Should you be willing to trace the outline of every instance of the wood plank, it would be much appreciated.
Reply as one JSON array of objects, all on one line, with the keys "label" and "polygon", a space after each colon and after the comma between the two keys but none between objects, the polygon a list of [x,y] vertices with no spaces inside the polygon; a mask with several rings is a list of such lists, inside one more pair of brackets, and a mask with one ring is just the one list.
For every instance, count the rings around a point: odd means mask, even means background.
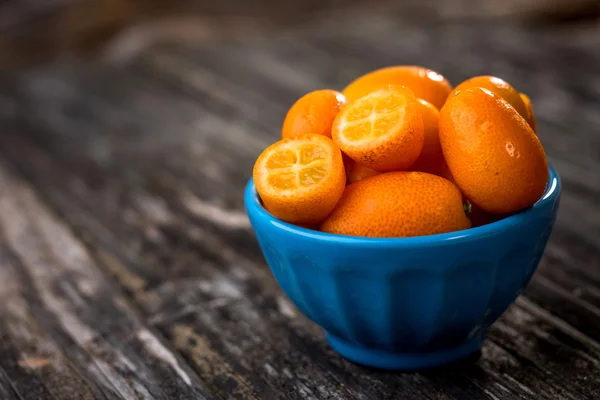
[{"label": "wood plank", "polygon": [[[523,325],[507,334],[485,344],[483,359],[458,371],[447,370],[407,377],[362,370],[341,360],[328,349],[317,331],[300,316],[283,318],[288,309],[280,295],[243,223],[231,224],[241,207],[235,187],[244,183],[243,174],[232,171],[228,178],[232,185],[222,191],[231,207],[225,208],[226,222],[208,219],[206,212],[193,212],[207,206],[213,199],[210,186],[190,177],[197,173],[205,175],[207,165],[219,162],[220,147],[233,148],[227,137],[217,141],[219,130],[210,123],[200,126],[204,141],[213,140],[213,154],[202,153],[207,159],[203,170],[196,167],[188,150],[199,137],[182,129],[178,144],[161,139],[156,124],[172,125],[173,120],[193,121],[186,112],[204,117],[200,103],[175,96],[154,82],[132,79],[124,81],[104,76],[102,80],[90,79],[65,88],[37,99],[42,110],[27,107],[27,117],[38,125],[29,131],[15,131],[10,135],[11,147],[4,153],[31,179],[78,231],[85,233],[105,267],[113,273],[141,305],[143,310],[188,358],[201,376],[209,377],[212,372],[198,354],[208,355],[211,364],[222,365],[218,371],[234,371],[232,379],[256,385],[252,388],[259,394],[274,393],[286,377],[270,377],[265,363],[277,371],[289,370],[293,377],[320,374],[314,382],[331,387],[330,379],[343,384],[350,391],[337,393],[341,398],[363,392],[369,398],[392,398],[399,388],[416,396],[433,391],[449,398],[515,396],[527,398],[562,396],[581,399],[578,389],[557,379],[560,371],[549,369],[543,361],[533,359],[539,351],[536,340],[526,341],[511,353],[504,348],[503,338],[513,341],[520,337]],[[71,109],[76,103],[80,110],[94,109],[76,124],[55,110]],[[95,138],[104,142],[107,156],[96,161],[89,145]],[[147,146],[142,154],[127,141],[139,142],[147,135],[148,140],[164,140]],[[250,166],[253,160],[247,149],[240,149],[235,159]],[[175,151],[183,164],[173,167],[161,157]],[[253,334],[244,332],[250,328],[270,338],[264,343],[251,343]],[[253,357],[250,365],[230,361],[240,351]],[[201,283],[205,282],[232,284],[224,294]],[[159,116],[149,104],[159,106],[168,97],[170,108]],[[318,399],[318,385],[300,380]],[[72,92],[87,85],[97,88],[83,94]],[[215,311],[196,305],[216,303]],[[29,155],[27,163],[19,161],[24,153]],[[516,378],[506,370],[522,371]],[[106,89],[100,90],[94,82],[102,82]],[[117,194],[120,207],[113,207]],[[241,298],[228,299],[232,292]],[[143,94],[137,88],[138,84],[145,87]],[[255,134],[251,125],[246,134]],[[127,131],[130,136],[117,141]],[[229,174],[227,161],[222,168]],[[523,383],[528,376],[534,382]],[[216,332],[215,325],[225,329]],[[153,151],[161,145],[162,152]],[[188,285],[180,284],[184,277]],[[111,80],[119,83],[108,86]],[[130,104],[125,115],[123,108]],[[49,134],[56,140],[47,140]]]},{"label": "wood plank", "polygon": [[[316,21],[313,26],[292,34],[235,43],[154,49],[142,54],[134,63],[123,68],[78,64],[32,71],[9,86],[1,102],[6,105],[2,119],[4,144],[0,153],[19,169],[88,245],[95,261],[123,287],[127,296],[180,353],[218,398],[394,398],[401,392],[405,398],[513,398],[580,399],[596,397],[599,332],[595,283],[600,280],[599,217],[593,210],[599,195],[598,161],[597,108],[600,101],[595,68],[597,39],[580,40],[572,34],[556,35],[503,24],[445,22],[434,18],[418,21],[380,14],[349,15],[334,21]],[[340,87],[353,76],[378,66],[408,60],[437,68],[456,81],[468,74],[496,72],[532,95],[536,103],[541,138],[564,183],[563,205],[545,260],[526,293],[492,329],[481,358],[433,371],[404,375],[367,370],[348,363],[329,349],[317,328],[296,312],[283,296],[265,266],[243,212],[241,191],[257,154],[279,135],[279,126],[290,103],[306,91],[322,87]],[[564,54],[578,62],[568,66],[577,76],[568,83],[562,76]],[[550,67],[539,70],[533,60]]]},{"label": "wood plank", "polygon": [[184,363],[165,348],[160,339],[139,320],[125,298],[109,284],[99,272],[84,246],[72,234],[34,195],[31,188],[14,178],[4,167],[0,165],[0,184],[4,189],[0,195],[0,271],[6,284],[0,292],[0,312],[3,322],[1,333],[2,366],[7,378],[21,397],[25,399],[54,398],[67,399],[97,398],[102,399],[170,397],[204,399],[200,391],[203,385]]},{"label": "wood plank", "polygon": [[0,395],[2,399],[11,400],[23,400],[14,389],[3,368],[0,368]]},{"label": "wood plank", "polygon": [[0,293],[4,305],[0,311],[3,322],[0,332],[1,343],[0,350],[6,377],[22,398],[29,399],[47,398],[51,399],[60,398],[73,399],[78,398],[89,399],[96,398],[100,399],[117,398],[102,390],[93,379],[88,383],[88,374],[81,375],[77,367],[64,355],[59,344],[47,335],[43,327],[38,324],[37,320],[50,317],[44,312],[44,307],[36,297],[30,279],[22,269],[22,265],[19,259],[7,246],[4,239],[0,249],[0,269],[4,282],[9,282]]},{"label": "wood plank", "polygon": [[[264,300],[264,283],[273,290],[275,286],[273,279],[261,279],[261,275],[250,277],[246,269],[254,266],[236,254],[233,246],[244,250],[251,243],[254,250],[257,244],[247,234],[233,245],[218,235],[213,241],[192,224],[163,229],[156,220],[156,208],[138,210],[142,224],[159,224],[154,228],[160,232],[161,243],[144,243],[138,256],[128,259],[130,245],[124,248],[118,244],[148,238],[124,235],[123,223],[111,226],[110,231],[97,220],[97,214],[81,209],[82,203],[71,203],[68,219],[72,217],[75,228],[84,228],[94,238],[99,249],[98,258],[136,298],[151,320],[169,337],[204,379],[212,381],[211,389],[221,393],[225,398],[230,395],[242,397],[292,398],[337,396],[341,398],[354,398],[349,390],[354,389],[359,393],[360,386],[349,377],[344,377],[347,381],[337,382],[330,371],[289,345],[289,330],[271,323],[272,318],[280,318],[278,307],[292,308],[279,292]],[[418,398],[422,394],[419,385],[408,381],[405,390]],[[121,236],[108,238],[108,252],[101,242],[107,239],[103,235],[118,231]],[[361,398],[378,398],[379,393],[376,389],[371,395],[365,394]],[[114,211],[131,212],[130,206],[123,205]],[[124,254],[118,259],[107,257],[114,252]],[[189,232],[199,232],[200,237],[188,237]],[[120,188],[122,194],[129,196],[127,188]],[[112,221],[123,217],[113,216],[107,217]],[[97,199],[88,205],[96,208]],[[151,232],[153,228],[146,226],[145,232]],[[263,264],[262,275],[266,276]]]}]

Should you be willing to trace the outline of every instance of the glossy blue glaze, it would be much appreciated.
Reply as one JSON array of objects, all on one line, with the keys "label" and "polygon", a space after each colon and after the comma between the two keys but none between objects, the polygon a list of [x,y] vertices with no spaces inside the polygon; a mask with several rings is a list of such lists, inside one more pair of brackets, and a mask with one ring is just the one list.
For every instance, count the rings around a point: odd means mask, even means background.
[{"label": "glossy blue glaze", "polygon": [[528,283],[542,256],[558,210],[561,187],[557,172],[551,166],[546,193],[533,207],[497,222],[463,231],[421,237],[376,239],[328,234],[302,228],[277,220],[262,207],[252,181],[247,184],[245,199],[248,215],[268,264],[281,287],[301,312],[326,330],[330,345],[344,356],[358,363],[380,368],[410,370],[436,366],[460,359],[479,348],[489,327],[514,301]]}]

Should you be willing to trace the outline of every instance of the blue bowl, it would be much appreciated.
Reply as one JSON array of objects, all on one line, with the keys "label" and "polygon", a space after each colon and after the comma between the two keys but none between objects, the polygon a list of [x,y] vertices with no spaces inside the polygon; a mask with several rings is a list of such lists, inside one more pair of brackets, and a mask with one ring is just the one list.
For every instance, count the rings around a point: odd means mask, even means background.
[{"label": "blue bowl", "polygon": [[356,363],[384,369],[414,370],[442,365],[463,358],[480,348],[489,327],[514,301],[528,283],[542,256],[553,226],[558,209],[561,187],[557,172],[550,166],[547,188],[543,196],[533,207],[491,224],[458,232],[410,238],[370,238],[335,235],[306,229],[286,223],[274,217],[262,207],[252,180],[248,183],[245,194],[247,212],[266,260],[281,288],[302,313],[324,329],[328,340],[333,349]]}]

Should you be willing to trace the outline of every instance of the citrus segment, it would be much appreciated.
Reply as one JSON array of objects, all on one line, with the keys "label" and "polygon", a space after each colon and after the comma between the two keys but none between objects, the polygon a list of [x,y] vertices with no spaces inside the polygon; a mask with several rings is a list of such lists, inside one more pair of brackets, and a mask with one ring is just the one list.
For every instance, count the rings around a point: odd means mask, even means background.
[{"label": "citrus segment", "polygon": [[296,101],[289,110],[286,115],[282,128],[282,138],[290,138],[312,133],[318,134],[331,137],[331,126],[337,114],[347,101],[342,93],[328,89],[323,89],[308,93]]},{"label": "citrus segment", "polygon": [[470,223],[464,212],[461,193],[456,186],[444,178],[421,172],[391,172],[381,174],[352,184],[347,186],[337,206],[321,226],[322,231],[331,233],[355,236],[380,237],[403,237],[427,235],[462,230],[470,227]]},{"label": "citrus segment", "polygon": [[286,168],[290,167],[296,163],[298,158],[296,152],[288,149],[282,149],[282,151],[275,153],[271,157],[267,159],[267,167],[271,169]]},{"label": "citrus segment", "polygon": [[253,175],[255,187],[266,209],[278,218],[288,222],[302,224],[316,224],[320,222],[332,211],[343,192],[346,181],[344,166],[341,152],[330,139],[324,136],[315,134],[311,134],[291,139],[283,139],[268,147],[258,158],[254,166]]},{"label": "citrus segment", "polygon": [[449,100],[440,112],[440,140],[446,162],[454,180],[466,197],[472,202],[488,213],[499,214],[515,212],[533,205],[544,192],[548,176],[548,166],[544,150],[539,140],[525,119],[502,98],[485,89],[476,87],[463,90]]},{"label": "citrus segment", "polygon": [[267,178],[270,185],[274,188],[283,190],[292,189],[297,186],[297,175],[294,171],[290,170],[281,170],[279,171],[274,171]]},{"label": "citrus segment", "polygon": [[426,68],[418,66],[394,66],[382,68],[363,75],[352,82],[342,91],[348,101],[355,100],[373,91],[386,87],[391,84],[404,86],[413,91],[417,98],[421,98],[431,103],[438,108],[442,107],[452,89],[451,85],[443,76],[436,72]]},{"label": "citrus segment", "polygon": [[413,93],[404,87],[396,86],[389,87],[377,90],[347,104],[337,116],[332,127],[332,137],[335,143],[353,160],[367,167],[381,172],[406,169],[412,165],[419,155],[423,146],[424,136],[423,120],[419,112],[419,104]]}]

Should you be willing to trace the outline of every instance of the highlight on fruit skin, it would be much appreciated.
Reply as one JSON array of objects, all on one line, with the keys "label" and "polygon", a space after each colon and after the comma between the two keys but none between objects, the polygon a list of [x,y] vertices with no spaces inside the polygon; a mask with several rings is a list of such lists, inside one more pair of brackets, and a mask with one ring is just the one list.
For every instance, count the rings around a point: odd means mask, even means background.
[{"label": "highlight on fruit skin", "polygon": [[478,87],[486,89],[508,102],[521,116],[527,120],[529,114],[526,106],[519,92],[515,89],[507,82],[500,78],[493,76],[486,75],[473,77],[462,82],[454,88],[448,97],[448,99],[452,98],[458,93],[472,87]]},{"label": "highlight on fruit skin", "polygon": [[322,135],[314,134],[309,134],[300,137],[280,140],[263,151],[255,163],[253,171],[254,185],[265,208],[276,217],[284,221],[308,226],[318,224],[331,212],[339,200],[344,190],[346,183],[345,171],[341,152],[330,139]]},{"label": "highlight on fruit skin", "polygon": [[382,172],[408,169],[416,160],[421,152],[424,140],[424,127],[417,99],[409,89],[399,86],[389,85],[348,103],[337,116],[332,127],[332,138],[342,151],[355,161],[369,168]]},{"label": "highlight on fruit skin", "polygon": [[430,69],[421,66],[409,65],[399,65],[386,67],[375,70],[359,77],[345,87],[342,92],[346,97],[348,101],[353,101],[373,91],[386,87],[391,84],[404,86],[411,90],[417,97],[425,100],[432,104],[439,109],[442,107],[452,89],[450,82],[440,74]]},{"label": "highlight on fruit skin", "polygon": [[331,127],[334,120],[340,110],[346,103],[346,99],[344,95],[337,91],[329,89],[322,89],[308,93],[297,100],[288,111],[284,120],[281,134],[283,138],[291,138],[303,135],[309,133],[319,134],[331,138]]},{"label": "highlight on fruit skin", "polygon": [[403,171],[385,173],[348,185],[341,199],[333,211],[321,225],[321,231],[336,234],[369,237],[404,237],[429,235],[457,231],[470,228],[471,224],[464,211],[461,193],[456,186],[446,179],[428,173]]},{"label": "highlight on fruit skin", "polygon": [[488,90],[478,87],[473,87],[461,91],[447,102],[440,113],[440,140],[445,159],[452,176],[460,189],[469,200],[486,212],[494,214],[504,214],[513,213],[529,207],[539,200],[545,189],[548,177],[548,165],[545,153],[541,143],[525,119],[505,100]]}]

